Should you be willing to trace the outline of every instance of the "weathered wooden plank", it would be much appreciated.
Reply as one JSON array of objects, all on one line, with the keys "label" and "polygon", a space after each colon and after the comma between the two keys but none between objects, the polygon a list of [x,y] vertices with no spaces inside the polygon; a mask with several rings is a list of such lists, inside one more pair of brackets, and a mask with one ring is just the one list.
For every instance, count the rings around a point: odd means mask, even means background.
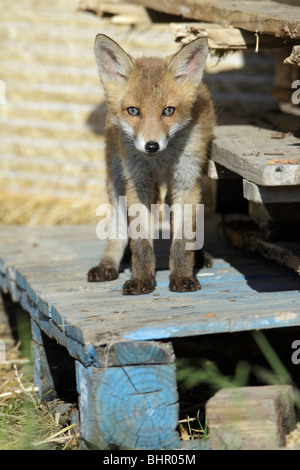
[{"label": "weathered wooden plank", "polygon": [[258,203],[289,203],[300,202],[300,185],[290,186],[276,186],[268,187],[255,184],[249,181],[244,179],[243,182],[243,194],[246,199],[253,202]]},{"label": "weathered wooden plank", "polygon": [[[299,277],[282,267],[256,257],[243,256],[217,232],[215,218],[206,217],[207,248],[214,256],[214,266],[200,271],[198,276],[202,284],[202,290],[191,294],[177,294],[169,291],[168,269],[157,270],[157,289],[149,296],[122,296],[122,285],[130,276],[130,270],[122,271],[119,278],[109,283],[89,284],[86,278],[87,264],[93,247],[97,258],[105,243],[95,240],[94,227],[88,226],[78,229],[71,227],[40,228],[22,227],[18,234],[5,226],[0,232],[1,283],[8,279],[7,287],[19,297],[23,307],[31,315],[35,364],[35,381],[41,397],[51,388],[53,397],[72,392],[76,382],[79,396],[81,434],[87,443],[105,449],[113,445],[127,448],[168,449],[178,448],[179,440],[176,431],[178,412],[174,357],[172,346],[168,339],[204,334],[299,325]],[[42,241],[39,245],[38,255],[33,256],[30,243],[40,237]],[[164,250],[158,251],[159,256],[165,256]],[[76,375],[74,379],[74,363],[76,363]],[[9,236],[14,236],[11,244]],[[51,258],[54,252],[57,259]]]},{"label": "weathered wooden plank", "polygon": [[236,173],[227,169],[227,168],[211,160],[208,161],[207,172],[207,176],[211,179],[215,180],[224,179],[240,179],[241,177]]},{"label": "weathered wooden plank", "polygon": [[296,242],[286,242],[282,241],[270,242],[265,240],[257,229],[252,226],[254,225],[243,222],[227,223],[224,228],[226,234],[234,245],[240,248],[245,249],[251,252],[261,253],[263,256],[267,258],[283,264],[294,270],[300,275],[300,245]]},{"label": "weathered wooden plank", "polygon": [[[103,362],[103,347],[117,342],[154,340],[211,333],[266,328],[299,324],[299,312],[298,299],[299,277],[294,278],[280,266],[254,257],[246,256],[242,258],[238,251],[217,234],[215,223],[206,218],[206,229],[207,249],[215,255],[213,268],[202,269],[198,274],[203,289],[195,293],[183,294],[170,293],[168,286],[169,270],[157,270],[157,289],[148,296],[121,296],[122,285],[130,276],[130,270],[122,272],[117,280],[111,282],[90,284],[86,279],[87,266],[84,257],[86,249],[90,257],[89,236],[97,258],[100,247],[105,244],[94,240],[94,227],[86,226],[78,231],[78,240],[74,239],[76,229],[69,227],[72,233],[70,244],[66,228],[56,227],[57,235],[44,227],[43,246],[40,250],[40,269],[36,263],[31,266],[32,256],[26,245],[26,237],[31,237],[35,229],[23,227],[20,238],[23,242],[22,253],[17,254],[17,267],[13,264],[14,246],[7,245],[7,234],[10,228],[4,228],[0,233],[0,249],[2,265],[14,269],[15,275],[8,287],[19,293],[22,305],[45,332],[67,348],[72,356],[79,359],[86,365]],[[56,243],[60,248],[61,257],[66,256],[66,260],[48,261],[48,249],[51,253],[56,251]],[[71,259],[69,249],[63,250],[64,244],[72,247],[73,253]],[[47,259],[46,268],[43,262]]]},{"label": "weathered wooden plank", "polygon": [[128,2],[119,2],[115,3],[109,2],[100,2],[97,0],[81,0],[80,5],[80,9],[84,10],[93,11],[100,17],[105,14],[109,14],[114,15],[112,22],[116,24],[128,24],[132,25],[136,24],[143,25],[147,25],[151,24],[151,19],[146,9],[141,6],[133,5]]},{"label": "weathered wooden plank", "polygon": [[225,125],[219,125],[215,130],[215,138],[212,144],[212,149],[210,158],[215,162],[238,174],[244,178],[256,184],[264,186],[287,186],[300,184],[300,171],[299,142],[297,138],[290,134],[280,133],[280,136],[273,131],[259,127],[248,125],[237,125],[233,126]]},{"label": "weathered wooden plank", "polygon": [[134,2],[165,13],[174,14],[181,16],[210,23],[218,23],[227,26],[231,25],[235,27],[261,34],[267,34],[281,37],[300,38],[300,8],[295,6],[283,5],[269,1],[243,1],[235,2],[231,0],[185,0],[184,2],[177,0],[171,2],[168,0],[134,0]]},{"label": "weathered wooden plank", "polygon": [[193,22],[189,23],[183,22],[185,23],[170,23],[170,30],[174,36],[176,42],[180,41],[182,44],[186,44],[198,37],[207,37],[208,45],[210,49],[230,50],[243,50],[250,49],[258,51],[265,48],[271,48],[286,47],[289,43],[294,44],[297,40],[288,38],[284,41],[280,38],[269,35],[264,35],[260,36],[244,30],[232,27],[233,26],[227,27],[217,24],[205,23],[199,23]]},{"label": "weathered wooden plank", "polygon": [[294,403],[292,393],[292,387],[288,385],[277,385],[273,386],[267,386],[232,388],[221,389],[207,402],[206,407],[210,440],[210,449],[215,450],[277,450],[285,446],[285,437],[295,426],[295,420]]}]

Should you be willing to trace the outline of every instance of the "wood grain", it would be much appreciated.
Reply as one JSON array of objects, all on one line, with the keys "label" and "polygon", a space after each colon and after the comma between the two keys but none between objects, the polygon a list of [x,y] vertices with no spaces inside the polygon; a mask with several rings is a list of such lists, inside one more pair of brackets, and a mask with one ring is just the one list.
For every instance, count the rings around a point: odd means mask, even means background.
[{"label": "wood grain", "polygon": [[168,0],[134,0],[134,2],[165,13],[174,14],[187,18],[214,23],[218,23],[227,26],[231,25],[235,27],[249,31],[281,37],[300,38],[300,7],[279,4],[269,1],[243,1],[235,2],[231,0],[185,0],[184,2],[177,0],[171,2]]},{"label": "wood grain", "polygon": [[215,138],[212,144],[211,160],[223,166],[255,184],[265,186],[287,186],[300,184],[300,172],[299,139],[288,133],[282,134],[278,139],[278,133],[271,130],[256,126],[248,125],[219,125],[215,130]]},{"label": "wood grain", "polygon": [[[122,296],[122,283],[131,276],[127,268],[116,281],[101,283],[87,283],[86,278],[87,270],[101,253],[104,244],[95,237],[95,228],[91,226],[67,227],[62,226],[38,228],[16,227],[2,227],[0,231],[1,288],[16,293],[23,307],[44,332],[67,348],[72,356],[87,365],[103,366],[107,357],[107,345],[110,349],[109,364],[120,364],[121,359],[128,363],[137,361],[131,348],[131,355],[125,354],[126,342],[140,342],[141,361],[162,363],[171,359],[171,352],[158,345],[151,351],[142,345],[144,341],[158,341],[172,338],[213,333],[288,326],[299,324],[298,294],[299,278],[294,278],[280,266],[249,255],[238,261],[238,252],[217,233],[216,220],[213,216],[205,219],[205,234],[206,248],[214,257],[214,266],[197,272],[202,289],[195,293],[184,294],[170,293],[168,286],[169,270],[157,270],[157,287],[153,294],[134,298]],[[167,254],[162,250],[162,260]],[[206,315],[213,312],[213,318]]]},{"label": "wood grain", "polygon": [[210,446],[212,450],[249,450],[278,449],[285,446],[285,437],[295,426],[294,404],[292,394],[292,387],[288,385],[277,385],[273,386],[267,386],[232,388],[221,389],[207,402],[206,407],[210,439]]},{"label": "wood grain", "polygon": [[[209,49],[232,50],[243,50],[250,49],[255,50],[256,47],[259,50],[266,48],[270,48],[285,47],[289,44],[295,44],[297,39],[286,38],[284,42],[281,38],[269,35],[263,35],[259,37],[251,32],[229,26],[223,26],[219,24],[206,23],[188,22],[181,23],[170,23],[170,30],[174,36],[176,42],[180,41],[182,44],[186,44],[198,37],[207,37]],[[296,47],[293,56],[294,57],[297,50]]]},{"label": "wood grain", "polygon": [[278,241],[274,242],[266,241],[257,228],[253,228],[253,224],[245,222],[233,222],[225,224],[224,229],[225,233],[234,245],[242,249],[248,250],[250,252],[259,253],[268,259],[284,264],[299,274],[300,274],[300,244],[295,241]]},{"label": "wood grain", "polygon": [[244,179],[243,182],[243,194],[246,199],[253,202],[258,203],[289,203],[300,202],[300,185],[290,186],[275,186],[269,187],[257,185],[249,181]]},{"label": "wood grain", "polygon": [[[173,449],[179,446],[179,440],[176,432],[178,408],[177,401],[178,400],[174,364],[156,365],[145,365],[107,368],[101,370],[91,367],[85,367],[77,362],[77,369],[79,400],[82,419],[82,430],[88,442],[93,445],[100,442],[102,450],[112,445],[125,449]],[[95,400],[88,399],[91,394]]]},{"label": "wood grain", "polygon": [[[207,215],[205,220],[206,248],[213,256],[214,266],[197,272],[203,290],[193,293],[177,294],[169,291],[169,270],[163,268],[157,271],[157,287],[153,294],[133,298],[122,295],[122,283],[131,276],[126,266],[116,281],[101,283],[88,283],[86,279],[87,270],[101,254],[104,244],[96,238],[94,226],[20,227],[0,227],[0,287],[14,295],[31,317],[33,346],[35,365],[35,382],[41,398],[51,389],[51,397],[62,396],[76,387],[79,396],[80,418],[80,432],[87,445],[107,450],[113,446],[134,449],[174,449],[179,447],[179,439],[175,430],[178,420],[177,389],[175,377],[175,360],[171,339],[212,333],[251,330],[299,325],[299,276],[291,276],[291,271],[254,255],[243,255],[222,237],[217,229],[217,217]],[[157,250],[159,261],[168,260],[164,248]]]}]

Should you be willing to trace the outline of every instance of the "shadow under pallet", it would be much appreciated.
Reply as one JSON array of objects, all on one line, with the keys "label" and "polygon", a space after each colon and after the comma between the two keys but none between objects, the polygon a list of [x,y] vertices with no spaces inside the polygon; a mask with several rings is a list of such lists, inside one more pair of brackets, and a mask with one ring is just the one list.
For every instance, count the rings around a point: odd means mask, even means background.
[{"label": "shadow under pallet", "polygon": [[180,440],[176,430],[179,412],[173,339],[211,334],[285,327],[300,325],[300,278],[294,271],[256,255],[241,252],[224,239],[218,229],[218,217],[210,214],[205,220],[205,248],[213,257],[213,267],[200,269],[197,275],[203,289],[192,293],[171,293],[168,288],[167,252],[161,247],[158,251],[157,287],[153,293],[143,296],[122,296],[122,285],[130,276],[129,268],[124,269],[117,280],[103,283],[87,283],[86,276],[88,269],[98,261],[104,248],[104,242],[97,239],[94,226],[19,227],[0,227],[0,287],[30,314],[32,331],[35,385],[39,388],[39,396],[53,397],[71,377],[76,384],[79,403],[81,437],[87,444],[101,449],[118,448],[158,450],[180,448]]}]

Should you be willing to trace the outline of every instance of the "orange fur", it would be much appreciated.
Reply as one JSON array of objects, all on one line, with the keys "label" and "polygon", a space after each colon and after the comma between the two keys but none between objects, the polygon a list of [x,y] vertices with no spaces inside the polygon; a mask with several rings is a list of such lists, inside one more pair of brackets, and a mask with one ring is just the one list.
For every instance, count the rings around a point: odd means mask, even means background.
[{"label": "orange fur", "polygon": [[[118,196],[126,195],[129,204],[140,203],[150,211],[151,204],[155,203],[158,189],[162,185],[167,186],[170,201],[183,205],[188,203],[194,206],[201,201],[200,181],[205,169],[215,121],[214,111],[208,90],[202,82],[202,77],[208,50],[206,38],[199,38],[186,46],[173,56],[164,58],[146,57],[135,59],[130,56],[114,41],[103,35],[98,35],[95,44],[95,52],[101,81],[104,87],[108,111],[106,126],[106,158],[108,177],[107,185],[111,203],[116,205]],[[123,286],[123,294],[138,294],[150,292],[155,288],[155,261],[151,239],[130,241],[132,253],[132,279]],[[176,291],[198,290],[200,286],[193,274],[193,253],[188,253],[185,249],[185,240],[174,240],[171,248],[170,265],[170,289]],[[88,279],[92,281],[111,279],[117,276],[122,253],[125,247],[125,241],[108,240],[103,258],[99,265],[89,271]],[[175,220],[172,227],[176,227]]]}]

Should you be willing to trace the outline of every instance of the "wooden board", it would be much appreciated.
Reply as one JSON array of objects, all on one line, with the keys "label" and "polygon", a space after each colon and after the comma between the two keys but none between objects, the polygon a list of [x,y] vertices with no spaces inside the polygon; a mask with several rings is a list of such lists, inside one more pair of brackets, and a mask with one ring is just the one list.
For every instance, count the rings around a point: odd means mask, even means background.
[{"label": "wooden board", "polygon": [[272,130],[261,127],[250,125],[218,125],[215,130],[215,138],[212,145],[211,160],[238,174],[244,178],[258,185],[267,186],[287,186],[300,184],[300,171],[299,140],[290,133],[279,133]]},{"label": "wooden board", "polygon": [[206,248],[214,258],[214,266],[197,273],[203,289],[194,293],[172,294],[168,288],[168,253],[162,245],[158,250],[157,288],[150,295],[133,297],[122,295],[122,283],[131,276],[127,267],[116,281],[101,283],[88,283],[86,279],[87,270],[98,261],[104,246],[103,241],[97,240],[94,226],[12,227],[0,227],[0,288],[10,294],[31,316],[34,365],[34,381],[40,397],[60,398],[78,392],[81,437],[88,445],[102,449],[118,448],[141,449],[180,449],[180,443],[176,428],[178,421],[178,396],[176,378],[175,360],[172,343],[173,338],[226,332],[300,325],[299,300],[300,278],[284,267],[256,256],[243,255],[218,234],[216,217],[207,215],[205,225]]},{"label": "wooden board", "polygon": [[267,386],[232,388],[225,388],[220,390],[207,402],[206,407],[210,439],[210,449],[215,450],[278,450],[285,447],[285,436],[295,428],[295,418],[293,394],[291,385],[273,385]]},{"label": "wooden board", "polygon": [[246,199],[253,202],[258,203],[291,203],[300,202],[300,185],[290,186],[273,186],[269,187],[257,185],[249,181],[244,179],[243,182],[243,194]]},{"label": "wooden board", "polygon": [[249,31],[281,37],[300,38],[300,7],[280,4],[269,1],[240,1],[238,2],[230,0],[184,0],[186,1],[176,0],[171,2],[168,0],[134,0],[134,2],[155,10],[170,14],[175,14],[187,18],[214,23],[218,23],[227,26],[231,25],[235,27]]},{"label": "wooden board", "polygon": [[[253,223],[249,222],[235,221],[237,222],[229,222],[225,224],[224,229],[225,233],[234,245],[241,249],[247,250],[253,253],[260,253],[268,259],[284,264],[299,274],[300,274],[300,246],[299,242],[291,241],[278,241],[274,242],[266,241],[258,229]],[[300,302],[298,299],[298,304],[300,307]]]},{"label": "wooden board", "polygon": [[108,2],[96,0],[81,0],[78,7],[82,10],[92,11],[96,13],[100,17],[106,14],[113,15],[112,23],[119,24],[132,24],[130,25],[139,24],[151,24],[151,20],[148,14],[146,9],[141,6],[133,5],[128,2]]},{"label": "wooden board", "polygon": [[289,44],[294,44],[297,39],[286,38],[283,42],[281,38],[268,35],[264,35],[260,36],[244,30],[232,27],[226,27],[218,24],[189,22],[180,23],[176,22],[169,25],[171,31],[176,42],[180,41],[182,44],[186,44],[198,37],[207,37],[209,49],[232,50],[240,50],[251,49],[257,52],[264,48],[268,48],[285,47]]},{"label": "wooden board", "polygon": [[[299,277],[292,278],[291,273],[280,266],[255,257],[246,256],[238,259],[238,252],[217,235],[215,223],[208,219],[205,224],[208,250],[214,255],[214,268],[201,270],[198,274],[203,289],[195,293],[179,294],[170,292],[168,288],[168,270],[158,270],[157,275],[157,288],[152,294],[145,296],[122,296],[122,283],[131,276],[127,268],[116,281],[101,283],[87,283],[86,278],[87,269],[98,260],[104,245],[95,236],[95,226],[33,228],[17,227],[2,227],[0,233],[0,255],[1,287],[11,292],[46,333],[68,348],[72,356],[78,358],[85,364],[104,364],[103,347],[118,342],[160,340],[175,337],[295,325],[300,323],[299,308]],[[167,252],[163,256],[167,262]]]}]

